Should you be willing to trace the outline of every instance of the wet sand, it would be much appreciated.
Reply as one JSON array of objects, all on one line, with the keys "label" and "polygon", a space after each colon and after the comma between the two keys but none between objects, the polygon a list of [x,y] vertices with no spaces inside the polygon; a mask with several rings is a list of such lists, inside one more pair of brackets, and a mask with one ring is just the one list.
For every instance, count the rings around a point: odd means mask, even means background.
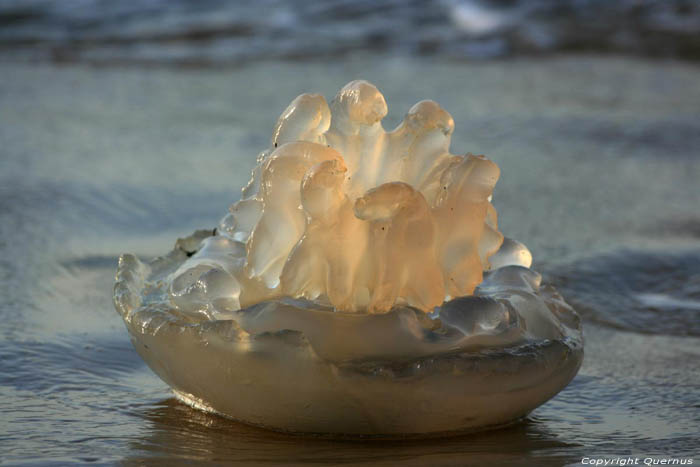
[{"label": "wet sand", "polygon": [[[192,460],[235,463],[463,465],[560,465],[591,457],[627,455],[679,457],[697,456],[697,434],[700,428],[699,312],[700,242],[700,66],[685,63],[589,56],[468,63],[355,56],[341,62],[265,62],[245,67],[189,70],[0,64],[0,362],[0,460],[11,464],[93,461],[130,464]],[[443,440],[412,442],[341,442],[297,438],[265,432],[193,410],[178,403],[133,351],[126,332],[110,301],[117,254],[132,251],[146,258],[166,252],[177,237],[215,224],[240,193],[280,111],[300,92],[321,92],[330,98],[343,83],[358,78],[370,79],[385,93],[390,111],[384,126],[393,127],[412,104],[426,97],[440,102],[456,119],[452,152],[484,153],[500,165],[503,173],[494,196],[503,232],[526,243],[533,251],[536,266],[582,312],[586,339],[586,356],[580,373],[570,386],[519,425],[498,431]]]}]

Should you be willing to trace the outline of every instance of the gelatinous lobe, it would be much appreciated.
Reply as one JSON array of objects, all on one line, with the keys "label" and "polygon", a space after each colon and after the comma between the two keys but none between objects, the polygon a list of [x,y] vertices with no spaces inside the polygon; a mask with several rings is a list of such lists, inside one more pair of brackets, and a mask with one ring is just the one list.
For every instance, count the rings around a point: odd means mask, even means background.
[{"label": "gelatinous lobe", "polygon": [[290,142],[276,149],[264,162],[261,174],[261,187],[259,197],[262,207],[260,218],[253,229],[247,242],[247,259],[246,270],[249,277],[260,277],[269,288],[276,288],[279,282],[279,278],[289,253],[304,232],[305,222],[304,212],[300,208],[301,201],[300,186],[306,172],[319,162],[330,160],[342,161],[340,154],[332,148],[308,142]]},{"label": "gelatinous lobe", "polygon": [[436,248],[436,232],[435,223],[429,207],[422,194],[404,182],[389,182],[369,191],[355,202],[355,216],[370,223],[370,236],[369,247],[366,251],[371,258],[372,284],[369,312],[379,312],[389,310],[400,297],[409,305],[425,310],[429,310],[441,304],[445,296],[443,279]]},{"label": "gelatinous lobe", "polygon": [[499,169],[496,164],[481,156],[469,155],[465,157],[455,158],[442,174],[441,179],[442,189],[437,198],[433,214],[439,228],[438,250],[445,277],[447,292],[450,297],[457,297],[471,294],[476,286],[482,281],[482,272],[488,265],[487,258],[499,248],[503,240],[502,235],[487,223],[496,224],[495,211],[488,200],[499,176]]},{"label": "gelatinous lobe", "polygon": [[322,295],[326,295],[337,310],[350,311],[360,298],[353,297],[356,291],[355,285],[360,283],[363,255],[358,253],[365,250],[368,238],[368,226],[354,215],[351,202],[342,190],[347,170],[342,161],[330,160],[321,163],[312,168],[304,178],[301,188],[301,196],[302,206],[307,215],[306,228],[303,236],[295,246],[285,266],[281,277],[282,291],[284,295],[316,299]]},{"label": "gelatinous lobe", "polygon": [[331,120],[330,111],[323,96],[316,94],[303,94],[294,99],[281,115],[273,131],[272,144],[275,148],[289,142],[302,141],[319,143],[323,144],[325,140],[323,135],[328,130]]},{"label": "gelatinous lobe", "polygon": [[280,296],[302,297],[330,305],[340,311],[386,312],[396,304],[406,304],[429,312],[446,298],[470,295],[482,280],[483,271],[490,269],[489,259],[504,242],[497,225],[497,213],[489,201],[500,172],[496,164],[482,156],[449,154],[449,145],[454,126],[452,116],[433,101],[422,101],[413,106],[395,130],[386,132],[380,122],[387,113],[387,103],[376,87],[365,81],[353,81],[342,88],[329,106],[321,95],[304,94],[296,98],[280,117],[274,129],[271,148],[260,154],[252,179],[219,227],[219,234],[239,246],[244,253],[236,265],[211,278],[218,281],[230,275],[239,284],[237,301],[242,307]]}]

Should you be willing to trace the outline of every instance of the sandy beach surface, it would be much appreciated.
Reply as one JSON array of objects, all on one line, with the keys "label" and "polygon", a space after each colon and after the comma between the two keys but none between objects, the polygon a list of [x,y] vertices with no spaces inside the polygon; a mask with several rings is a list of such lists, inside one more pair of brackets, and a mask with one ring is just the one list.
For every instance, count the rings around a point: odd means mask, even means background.
[{"label": "sandy beach surface", "polygon": [[[89,462],[131,464],[199,461],[246,464],[558,465],[579,463],[584,457],[697,458],[700,416],[700,66],[681,62],[598,56],[560,56],[471,63],[453,61],[352,55],[342,61],[262,62],[239,67],[175,68],[0,63],[0,388],[0,462],[14,465]],[[584,364],[577,378],[561,393],[514,427],[470,436],[414,442],[344,442],[301,438],[271,433],[200,412],[180,404],[134,352],[120,317],[113,311],[111,291],[118,254],[129,251],[146,258],[167,252],[177,237],[215,225],[246,183],[258,152],[266,147],[275,118],[298,93],[316,91],[331,98],[344,83],[359,78],[370,80],[385,94],[390,110],[384,126],[393,128],[416,100],[435,99],[453,115],[456,125],[451,152],[485,154],[500,165],[502,173],[494,198],[503,232],[526,243],[534,253],[535,267],[582,313],[586,339]]]}]

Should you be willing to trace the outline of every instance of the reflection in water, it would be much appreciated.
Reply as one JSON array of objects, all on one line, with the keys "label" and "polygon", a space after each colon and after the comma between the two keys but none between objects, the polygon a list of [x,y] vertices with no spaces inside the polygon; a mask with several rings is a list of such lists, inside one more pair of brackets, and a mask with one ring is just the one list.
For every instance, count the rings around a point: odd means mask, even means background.
[{"label": "reflection in water", "polygon": [[130,448],[135,455],[124,460],[125,464],[145,462],[152,456],[174,457],[198,461],[221,461],[260,464],[302,463],[317,464],[360,463],[366,462],[408,465],[439,464],[479,465],[494,463],[532,460],[539,464],[561,465],[563,459],[570,458],[567,449],[569,445],[547,430],[546,425],[534,417],[504,429],[443,439],[379,441],[335,440],[310,438],[271,432],[193,409],[170,397],[139,413],[151,424],[147,437],[131,443]]}]

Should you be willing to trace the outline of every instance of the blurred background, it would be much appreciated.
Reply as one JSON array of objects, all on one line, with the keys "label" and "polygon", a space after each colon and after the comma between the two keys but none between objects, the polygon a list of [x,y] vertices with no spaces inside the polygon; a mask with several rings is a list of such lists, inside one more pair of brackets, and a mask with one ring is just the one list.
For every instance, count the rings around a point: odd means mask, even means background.
[{"label": "blurred background", "polygon": [[[697,456],[700,425],[700,93],[700,0],[558,0],[330,1],[0,0],[0,464],[180,464],[188,461],[237,464],[578,465],[583,457],[647,456],[685,458]],[[297,438],[248,427],[182,406],[135,353],[111,299],[117,257],[127,251],[146,259],[168,252],[177,237],[215,226],[248,180],[258,153],[267,147],[275,120],[293,98],[304,91],[322,93],[329,99],[351,79],[370,79],[385,95],[390,110],[383,125],[391,130],[416,101],[433,98],[456,119],[451,152],[485,154],[503,171],[493,199],[502,232],[529,245],[545,281],[554,284],[583,317],[587,353],[580,373],[565,390],[513,428],[443,440],[363,443]]]},{"label": "blurred background", "polygon": [[170,64],[192,66],[245,63],[273,59],[335,59],[356,51],[442,57],[457,60],[573,52],[621,53],[655,57],[675,57],[692,60],[700,59],[700,5],[694,0],[477,0],[406,1],[332,0],[313,2],[298,0],[268,0],[227,2],[223,0],[135,0],[124,2],[101,0],[54,1],[49,0],[3,0],[0,4],[0,44],[3,56],[22,60],[106,64]]}]

